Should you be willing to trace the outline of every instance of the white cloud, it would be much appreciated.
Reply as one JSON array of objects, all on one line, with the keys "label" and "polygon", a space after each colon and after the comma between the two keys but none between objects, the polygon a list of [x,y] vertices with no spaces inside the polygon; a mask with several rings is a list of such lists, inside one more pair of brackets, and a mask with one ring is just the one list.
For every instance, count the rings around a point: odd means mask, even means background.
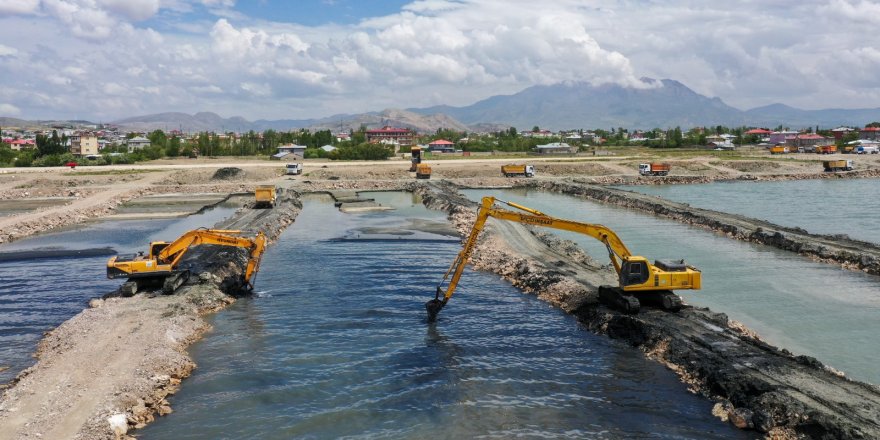
[{"label": "white cloud", "polygon": [[0,44],[0,56],[13,56],[17,54],[18,50],[12,47],[7,46],[2,44]]},{"label": "white cloud", "polygon": [[[122,116],[114,112],[198,111],[206,109],[253,118],[316,117],[331,114],[439,104],[466,105],[491,95],[516,92],[532,85],[577,81],[643,86],[637,77],[674,78],[699,92],[744,108],[779,101],[808,108],[876,106],[880,85],[874,74],[880,67],[880,53],[874,37],[880,18],[880,3],[863,0],[805,0],[801,2],[742,0],[719,3],[690,0],[651,2],[557,0],[538,4],[531,0],[418,0],[405,5],[399,13],[366,19],[354,25],[309,26],[244,18],[229,0],[0,0],[0,57],[15,57],[15,62],[0,63],[1,102],[11,103],[26,113],[54,116],[51,112],[89,113],[105,119]],[[160,17],[162,32],[143,27],[143,20]]]},{"label": "white cloud", "polygon": [[24,14],[33,14],[38,12],[40,0],[0,0],[0,16],[7,14],[11,15]]},{"label": "white cloud", "polygon": [[21,114],[21,110],[14,105],[6,103],[0,103],[0,115],[5,116],[16,116]]}]

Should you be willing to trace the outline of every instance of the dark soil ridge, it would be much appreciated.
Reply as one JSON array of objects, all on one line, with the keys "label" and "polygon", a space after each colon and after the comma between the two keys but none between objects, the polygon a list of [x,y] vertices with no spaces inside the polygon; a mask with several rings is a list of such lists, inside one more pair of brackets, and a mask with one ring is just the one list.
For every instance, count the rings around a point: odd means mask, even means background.
[{"label": "dark soil ridge", "polygon": [[729,237],[744,241],[764,244],[806,256],[817,261],[836,264],[851,270],[858,270],[874,275],[880,275],[880,245],[852,239],[845,235],[828,235],[814,234],[800,228],[782,226],[766,221],[739,215],[692,207],[687,204],[671,201],[657,196],[647,195],[625,190],[597,186],[577,181],[571,182],[536,181],[528,182],[526,186],[543,190],[557,192],[645,212],[725,234]]},{"label": "dark soil ridge", "polygon": [[[590,330],[625,342],[673,370],[690,389],[715,401],[714,415],[743,429],[754,429],[773,439],[791,438],[858,439],[880,438],[880,389],[872,385],[851,380],[825,366],[814,358],[796,355],[763,342],[752,332],[723,314],[688,306],[675,314],[649,308],[634,316],[622,314],[597,304],[596,285],[580,280],[591,272],[607,272],[608,268],[585,264],[576,257],[582,251],[572,249],[569,244],[543,240],[548,251],[526,256],[515,251],[502,232],[490,227],[502,223],[490,221],[476,248],[472,263],[475,268],[497,273],[525,291],[532,293],[574,315]],[[416,189],[427,208],[446,211],[463,236],[468,232],[475,216],[477,205],[457,192],[453,185],[426,184]],[[556,260],[555,255],[569,255],[573,257]],[[443,312],[454,313],[454,307]]]}]

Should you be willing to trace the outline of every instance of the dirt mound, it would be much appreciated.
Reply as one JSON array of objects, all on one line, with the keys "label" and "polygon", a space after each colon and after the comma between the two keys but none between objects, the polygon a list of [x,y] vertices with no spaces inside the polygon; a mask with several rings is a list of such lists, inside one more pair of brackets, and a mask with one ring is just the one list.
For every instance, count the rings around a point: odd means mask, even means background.
[{"label": "dirt mound", "polygon": [[219,168],[213,175],[211,179],[214,180],[230,180],[243,177],[245,171],[240,168],[234,167],[226,167],[222,168]]}]

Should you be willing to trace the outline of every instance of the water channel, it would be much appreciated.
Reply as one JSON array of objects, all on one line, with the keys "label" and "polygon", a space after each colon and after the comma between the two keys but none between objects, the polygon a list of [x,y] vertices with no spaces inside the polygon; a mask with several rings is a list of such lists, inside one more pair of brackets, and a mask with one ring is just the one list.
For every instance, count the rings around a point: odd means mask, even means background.
[{"label": "water channel", "polygon": [[109,280],[106,276],[106,260],[115,253],[132,253],[146,249],[151,240],[172,240],[188,230],[200,227],[209,227],[232,214],[236,208],[230,206],[218,206],[202,213],[174,219],[101,221],[50,232],[0,245],[0,352],[0,367],[9,367],[0,373],[0,383],[8,382],[21,371],[34,363],[32,355],[42,335],[86,308],[89,299],[102,296],[118,287],[125,280]]},{"label": "water channel", "polygon": [[644,358],[641,352],[581,329],[576,320],[487,273],[467,270],[454,303],[434,326],[426,323],[423,303],[432,296],[434,286],[461,247],[457,238],[429,233],[431,223],[446,224],[445,215],[425,210],[414,196],[402,193],[368,194],[396,211],[342,214],[326,199],[307,198],[301,215],[263,257],[255,298],[241,300],[212,318],[213,331],[190,350],[199,367],[171,402],[176,411],[142,430],[143,438],[278,438],[686,438],[754,438],[710,416],[711,402],[688,393],[672,372]]},{"label": "water channel", "polygon": [[880,179],[817,179],[811,180],[765,182],[717,182],[705,184],[625,186],[619,188],[663,197],[670,200],[687,203],[693,206],[762,219],[784,226],[803,228],[812,233],[825,234],[846,234],[855,239],[876,243],[880,243],[880,196]]},{"label": "water channel", "polygon": [[[818,263],[792,253],[765,246],[732,240],[721,235],[661,218],[560,194],[523,190],[466,190],[466,195],[475,201],[487,194],[543,211],[553,216],[609,226],[618,234],[633,253],[653,259],[683,259],[702,270],[703,290],[678,292],[689,303],[721,311],[759,333],[768,342],[796,353],[810,355],[856,379],[880,385],[880,370],[877,365],[880,342],[876,336],[880,331],[880,277],[844,270],[834,265]],[[575,241],[599,261],[607,259],[607,252],[601,243],[589,237],[572,233],[556,232],[561,236]]]}]

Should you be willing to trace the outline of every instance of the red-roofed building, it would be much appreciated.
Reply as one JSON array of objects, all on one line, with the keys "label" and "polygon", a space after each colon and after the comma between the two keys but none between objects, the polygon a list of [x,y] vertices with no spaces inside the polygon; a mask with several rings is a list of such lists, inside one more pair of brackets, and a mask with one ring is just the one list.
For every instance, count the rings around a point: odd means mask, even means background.
[{"label": "red-roofed building", "polygon": [[447,140],[442,139],[436,140],[428,144],[428,151],[435,152],[454,152],[455,148],[454,147],[454,143]]},{"label": "red-roofed building", "polygon": [[768,135],[772,133],[772,131],[764,129],[757,128],[755,129],[749,130],[744,133],[744,134],[749,135],[757,135],[761,136]]},{"label": "red-roofed building", "polygon": [[13,140],[3,140],[10,145],[11,149],[16,150],[31,149],[36,147],[35,140],[31,139],[17,139]]},{"label": "red-roofed building", "polygon": [[859,139],[868,140],[875,140],[880,139],[880,127],[866,127],[861,129]]},{"label": "red-roofed building", "polygon": [[413,132],[409,129],[384,126],[382,129],[366,130],[366,138],[368,143],[380,143],[384,144],[395,145],[395,151],[397,147],[410,146],[413,144]]},{"label": "red-roofed building", "polygon": [[811,134],[800,134],[795,137],[794,142],[794,146],[800,148],[808,149],[816,146],[817,145],[824,145],[829,138],[816,134],[809,133]]},{"label": "red-roofed building", "polygon": [[851,132],[855,131],[855,129],[847,127],[839,127],[837,128],[831,130],[831,131],[835,139],[837,140],[841,139],[846,135]]}]

